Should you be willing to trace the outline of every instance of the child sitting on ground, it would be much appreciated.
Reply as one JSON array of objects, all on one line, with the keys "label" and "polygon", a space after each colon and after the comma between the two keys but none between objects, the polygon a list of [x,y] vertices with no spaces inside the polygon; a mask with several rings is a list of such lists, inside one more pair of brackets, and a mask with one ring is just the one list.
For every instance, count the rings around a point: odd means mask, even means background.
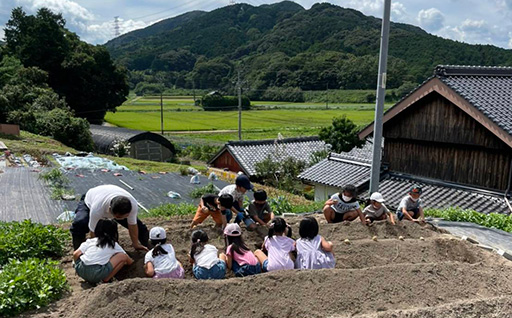
[{"label": "child sitting on ground", "polygon": [[375,192],[370,196],[370,204],[367,205],[363,211],[363,213],[368,223],[372,223],[377,220],[385,220],[389,218],[390,223],[394,225],[395,223],[393,215],[386,207],[383,202],[385,201],[381,193]]},{"label": "child sitting on ground", "polygon": [[[262,271],[267,272],[279,270],[283,270],[294,269],[294,263],[290,256],[290,252],[295,251],[295,241],[291,237],[292,233],[292,229],[288,226],[283,218],[277,217],[270,222],[268,235],[265,239],[261,250],[257,250],[255,254],[262,266]],[[265,254],[264,251],[268,251],[268,258]]]},{"label": "child sitting on ground", "polygon": [[336,262],[332,252],[333,248],[333,243],[325,240],[322,236],[318,235],[319,231],[318,221],[313,217],[305,217],[300,223],[299,232],[300,238],[296,241],[297,257],[295,264],[295,268],[300,269],[311,269],[334,268]]},{"label": "child sitting on ground", "polygon": [[80,245],[78,249],[74,251],[73,256],[75,270],[78,276],[90,283],[95,284],[102,282],[109,282],[120,269],[126,265],[130,265],[134,262],[125,252],[117,242],[118,236],[117,223],[112,220],[106,219],[100,219],[98,222],[94,231],[94,238],[88,239]]},{"label": "child sitting on ground", "polygon": [[227,268],[232,269],[236,277],[242,277],[257,274],[261,272],[261,266],[254,254],[245,244],[241,236],[241,230],[239,225],[235,223],[232,223],[227,225],[224,231],[226,243]]},{"label": "child sitting on ground", "polygon": [[166,231],[161,227],[155,227],[151,229],[149,236],[151,243],[154,247],[154,248],[145,254],[144,267],[146,275],[155,279],[162,278],[184,279],[184,270],[180,262],[176,259],[175,252],[171,244],[166,244]]},{"label": "child sitting on ground", "polygon": [[220,197],[216,195],[212,194],[206,194],[202,196],[202,197],[190,227],[191,229],[197,225],[202,223],[208,216],[212,217],[217,227],[224,228],[227,224],[228,220],[226,216],[226,211],[228,211],[232,208],[233,202],[233,198],[230,194],[225,194]]},{"label": "child sitting on ground", "polygon": [[218,251],[216,247],[207,243],[209,240],[207,233],[202,230],[197,230],[193,232],[191,237],[192,243],[190,254],[190,261],[193,266],[193,273],[196,279],[224,279],[226,272],[226,256],[222,253],[218,256]]},{"label": "child sitting on ground", "polygon": [[219,192],[219,196],[226,194],[230,194],[233,198],[233,204],[231,210],[231,212],[227,211],[227,215],[228,223],[232,212],[235,216],[234,222],[238,224],[243,220],[247,227],[248,227],[253,223],[251,219],[245,217],[244,209],[243,204],[245,193],[253,188],[253,186],[249,179],[246,175],[240,174],[242,175],[238,175],[235,181],[235,184],[226,186]]},{"label": "child sitting on ground", "polygon": [[356,189],[354,185],[348,184],[343,189],[341,193],[337,193],[331,196],[331,198],[325,202],[323,210],[324,215],[328,223],[336,223],[346,221],[354,221],[358,216],[363,224],[368,224],[361,210],[358,202],[356,198]]},{"label": "child sitting on ground", "polygon": [[272,210],[270,206],[267,201],[267,193],[263,190],[256,190],[254,193],[254,199],[249,205],[247,209],[250,217],[255,222],[260,225],[265,226],[273,219],[274,219],[274,215]]},{"label": "child sitting on ground", "polygon": [[420,197],[422,193],[422,188],[414,184],[409,190],[408,195],[404,197],[401,201],[397,210],[397,216],[400,221],[404,219],[417,222],[420,221],[424,221],[424,214],[423,209],[421,205],[421,201]]}]

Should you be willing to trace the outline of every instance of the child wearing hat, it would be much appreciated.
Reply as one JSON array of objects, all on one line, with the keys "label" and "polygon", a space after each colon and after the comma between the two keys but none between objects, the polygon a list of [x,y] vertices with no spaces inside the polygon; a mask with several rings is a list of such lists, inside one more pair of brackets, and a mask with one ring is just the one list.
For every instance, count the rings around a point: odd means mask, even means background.
[{"label": "child wearing hat", "polygon": [[180,279],[184,279],[184,270],[180,262],[176,259],[175,252],[171,244],[166,243],[166,231],[161,227],[155,227],[151,229],[149,236],[151,243],[154,247],[154,248],[145,254],[144,267],[146,275],[155,279],[163,278]]},{"label": "child wearing hat", "polygon": [[397,210],[397,216],[399,220],[405,219],[411,221],[415,221],[415,222],[424,220],[424,214],[423,209],[421,205],[421,201],[420,197],[422,193],[422,188],[417,185],[413,185],[409,190],[408,195],[404,197],[401,201]]},{"label": "child wearing hat", "polygon": [[252,251],[247,246],[242,238],[240,226],[236,223],[232,223],[227,225],[224,231],[226,242],[226,258],[227,256],[226,264],[228,269],[232,269],[236,277],[242,277],[257,274],[261,272],[261,267],[260,263]]},{"label": "child wearing hat", "polygon": [[363,211],[363,213],[368,223],[372,223],[377,220],[384,220],[389,219],[390,223],[394,225],[395,223],[394,218],[391,212],[387,208],[383,202],[385,201],[381,193],[375,192],[370,196],[370,204],[367,205]]}]

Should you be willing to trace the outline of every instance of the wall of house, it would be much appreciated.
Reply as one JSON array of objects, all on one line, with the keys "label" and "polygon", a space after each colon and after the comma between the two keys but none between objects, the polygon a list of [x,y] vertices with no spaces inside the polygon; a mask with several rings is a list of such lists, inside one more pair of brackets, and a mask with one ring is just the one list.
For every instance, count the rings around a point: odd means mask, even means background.
[{"label": "wall of house", "polygon": [[147,160],[164,162],[173,157],[171,150],[161,144],[151,140],[142,140],[131,143],[130,153],[130,157],[142,160]]},{"label": "wall of house", "polygon": [[421,176],[500,190],[506,190],[509,174],[509,168],[512,157],[512,149],[471,117],[437,93],[432,93],[386,123],[384,127],[384,133],[385,141],[383,155],[383,162],[389,164],[389,170]]},{"label": "wall of house", "polygon": [[213,162],[213,166],[216,168],[223,169],[227,168],[229,171],[236,172],[242,171],[241,167],[240,166],[233,156],[227,151],[225,151]]},{"label": "wall of house", "polygon": [[325,201],[330,198],[331,195],[335,193],[339,192],[339,188],[329,186],[320,184],[315,182],[314,187],[314,200],[317,201]]}]

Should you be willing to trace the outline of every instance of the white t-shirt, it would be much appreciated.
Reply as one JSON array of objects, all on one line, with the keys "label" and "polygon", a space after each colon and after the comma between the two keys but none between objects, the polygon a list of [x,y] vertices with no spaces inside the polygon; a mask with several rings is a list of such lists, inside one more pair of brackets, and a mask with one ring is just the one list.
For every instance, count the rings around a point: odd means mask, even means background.
[{"label": "white t-shirt", "polygon": [[363,209],[363,214],[365,214],[365,216],[373,218],[379,218],[385,213],[389,213],[389,211],[386,206],[382,203],[381,207],[378,209],[377,209],[372,205],[374,204],[368,204],[370,205],[366,206],[364,210]]},{"label": "white t-shirt", "polygon": [[348,202],[343,201],[342,197],[341,199],[338,193],[335,193],[337,194],[332,195],[330,199],[337,202],[331,206],[336,213],[345,213],[349,211],[356,210],[360,208],[359,203],[354,199]]},{"label": "white t-shirt", "polygon": [[223,195],[224,194],[229,194],[233,196],[234,202],[241,200],[243,200],[244,196],[244,194],[238,191],[237,192],[236,185],[234,184],[226,186],[219,192],[219,196]]},{"label": "white t-shirt", "polygon": [[110,259],[114,254],[121,253],[126,253],[116,241],[114,249],[108,245],[103,248],[97,247],[98,238],[92,238],[88,239],[80,245],[79,249],[82,253],[80,258],[84,265],[104,265],[108,263]]},{"label": "white t-shirt", "polygon": [[410,195],[406,195],[401,201],[397,210],[397,212],[401,211],[404,206],[408,212],[409,211],[421,207],[421,199],[418,199],[415,203],[412,199]]},{"label": "white t-shirt", "polygon": [[205,244],[202,251],[194,256],[194,259],[195,265],[209,269],[219,262],[218,254],[218,249],[214,246],[209,244]]},{"label": "white t-shirt", "polygon": [[290,257],[289,253],[295,250],[295,241],[289,237],[283,236],[275,236],[271,237],[265,237],[264,244],[268,252],[268,261],[267,270],[269,271],[294,269],[294,264]]},{"label": "white t-shirt", "polygon": [[335,268],[335,259],[332,253],[323,251],[321,247],[321,237],[322,236],[318,235],[311,240],[303,238],[299,238],[296,242],[297,254],[297,258],[295,263],[295,267],[299,269],[310,269]]},{"label": "white t-shirt", "polygon": [[162,247],[168,254],[161,254],[154,258],[152,254],[153,253],[153,249],[146,253],[144,263],[145,265],[149,262],[153,263],[154,271],[158,274],[167,274],[172,272],[178,268],[179,264],[176,258],[174,249],[173,249],[172,245],[168,244],[163,244]]},{"label": "white t-shirt", "polygon": [[88,190],[85,196],[84,202],[90,210],[89,225],[90,231],[94,232],[96,225],[100,219],[109,218],[113,218],[113,215],[109,211],[109,209],[112,199],[117,196],[123,196],[128,198],[131,202],[132,208],[127,219],[128,224],[133,225],[137,225],[137,217],[138,209],[137,202],[131,194],[125,190],[115,185],[102,185]]}]

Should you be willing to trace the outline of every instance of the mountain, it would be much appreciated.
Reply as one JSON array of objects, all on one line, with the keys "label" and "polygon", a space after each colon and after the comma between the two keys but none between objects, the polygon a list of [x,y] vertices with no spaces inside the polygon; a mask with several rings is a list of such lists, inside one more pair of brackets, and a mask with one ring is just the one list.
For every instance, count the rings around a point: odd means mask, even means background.
[{"label": "mountain", "polygon": [[[161,71],[169,86],[207,88],[220,88],[231,86],[235,70],[241,70],[253,89],[263,91],[270,87],[292,87],[307,90],[316,90],[328,88],[374,88],[376,81],[381,23],[380,19],[365,15],[358,11],[326,3],[316,4],[308,10],[293,2],[285,1],[275,4],[255,7],[247,4],[230,5],[210,12],[194,11],[121,36],[104,44],[114,58],[133,72],[132,85],[148,79],[149,74]],[[388,85],[391,89],[407,82],[418,83],[430,76],[435,65],[441,64],[486,65],[512,65],[512,51],[489,45],[472,45],[442,38],[428,33],[417,26],[391,22],[388,70]]]}]

